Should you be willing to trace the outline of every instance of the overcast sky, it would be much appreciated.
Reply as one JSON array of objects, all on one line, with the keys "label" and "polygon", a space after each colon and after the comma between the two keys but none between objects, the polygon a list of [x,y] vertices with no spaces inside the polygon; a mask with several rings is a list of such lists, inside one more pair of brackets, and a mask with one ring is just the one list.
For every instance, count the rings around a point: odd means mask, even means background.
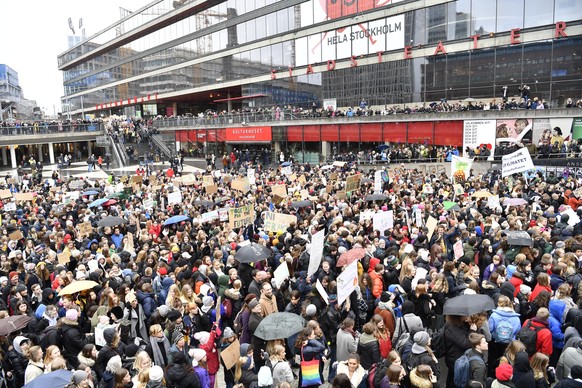
[{"label": "overcast sky", "polygon": [[61,111],[60,98],[63,94],[62,72],[57,69],[57,55],[63,53],[67,48],[67,37],[73,35],[68,25],[68,17],[72,18],[76,34],[80,35],[78,19],[82,18],[86,36],[90,36],[120,19],[120,6],[133,12],[152,0],[101,0],[96,2],[73,0],[19,0],[17,1],[0,1],[0,64],[6,64],[18,72],[20,84],[24,91],[25,98],[37,101],[37,105],[52,116],[54,107],[55,112]]}]

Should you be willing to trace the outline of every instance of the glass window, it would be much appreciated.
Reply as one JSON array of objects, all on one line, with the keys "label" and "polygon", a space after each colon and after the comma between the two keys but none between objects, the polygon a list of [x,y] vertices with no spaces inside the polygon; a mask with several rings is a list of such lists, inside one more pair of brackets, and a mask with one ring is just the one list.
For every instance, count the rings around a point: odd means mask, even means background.
[{"label": "glass window", "polygon": [[486,1],[472,0],[471,18],[472,24],[472,34],[478,34],[483,35],[496,30],[496,5],[495,1]]},{"label": "glass window", "polygon": [[256,32],[255,39],[262,39],[266,37],[267,35],[266,16],[262,16],[255,19],[255,28]]},{"label": "glass window", "polygon": [[454,21],[449,22],[455,24],[451,27],[454,27],[454,39],[459,39],[466,38],[470,36],[472,31],[471,24],[471,14],[470,9],[471,7],[470,0],[460,0],[448,4],[449,10],[449,15],[454,16]]},{"label": "glass window", "polygon": [[446,4],[439,5],[428,8],[426,15],[427,15],[428,39],[427,43],[434,43],[440,41],[447,41],[446,29],[447,31],[447,17],[446,13],[447,9]]},{"label": "glass window", "polygon": [[565,21],[578,20],[582,19],[582,7],[579,0],[555,0],[554,19],[555,22],[561,21]]},{"label": "glass window", "polygon": [[255,40],[256,38],[255,20],[253,19],[254,20],[250,20],[245,23],[246,27],[247,38],[247,42],[251,42]]},{"label": "glass window", "polygon": [[246,25],[245,23],[241,23],[236,26],[237,30],[237,36],[238,42],[239,44],[243,44],[247,42],[246,29]]},{"label": "glass window", "polygon": [[273,13],[271,14],[266,15],[266,22],[267,36],[271,36],[277,34],[278,30],[277,25],[277,13]]},{"label": "glass window", "polygon": [[512,90],[516,90],[521,86],[522,80],[521,74],[522,72],[522,45],[515,45],[508,47],[500,48],[496,49],[495,84],[499,85],[508,86]]},{"label": "glass window", "polygon": [[499,5],[497,8],[497,25],[496,32],[500,32],[509,31],[515,28],[523,28],[523,20],[524,4],[523,0],[519,0],[512,2],[510,6],[507,6],[507,2],[502,1],[504,0],[499,0]]},{"label": "glass window", "polygon": [[[552,1],[542,0],[525,0],[525,20],[524,27],[534,27],[553,23],[553,15],[554,7]],[[578,7],[582,6],[579,3]]]}]

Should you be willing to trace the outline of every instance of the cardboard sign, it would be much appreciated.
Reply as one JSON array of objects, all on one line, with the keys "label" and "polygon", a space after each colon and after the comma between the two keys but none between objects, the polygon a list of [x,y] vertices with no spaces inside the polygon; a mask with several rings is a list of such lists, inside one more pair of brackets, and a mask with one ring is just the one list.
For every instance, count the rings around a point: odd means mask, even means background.
[{"label": "cardboard sign", "polygon": [[135,175],[133,176],[132,176],[130,181],[132,184],[136,184],[141,185],[143,182],[143,177],[140,175]]},{"label": "cardboard sign", "polygon": [[329,180],[332,181],[337,180],[338,176],[338,173],[336,172],[332,172],[329,176]]},{"label": "cardboard sign", "polygon": [[342,191],[337,191],[336,194],[337,198],[341,200],[346,199],[347,199],[346,191],[344,190],[340,190]]},{"label": "cardboard sign", "polygon": [[32,201],[34,197],[33,198],[33,194],[30,192],[26,192],[28,193],[15,193],[14,195],[14,199],[17,201]]},{"label": "cardboard sign", "polygon": [[463,244],[462,241],[458,241],[454,244],[453,249],[454,247],[454,253],[455,259],[459,259],[464,256]]},{"label": "cardboard sign", "polygon": [[426,226],[428,230],[428,241],[430,241],[435,230],[438,224],[438,220],[431,216],[430,215],[426,222]]},{"label": "cardboard sign", "polygon": [[70,252],[69,254],[68,250],[57,255],[59,264],[65,265],[66,264],[70,262]]},{"label": "cardboard sign", "polygon": [[254,222],[255,215],[254,206],[252,205],[248,205],[235,208],[231,208],[228,210],[229,218],[229,224],[230,228],[240,228],[245,226]]},{"label": "cardboard sign", "polygon": [[361,179],[361,175],[357,174],[356,175],[352,175],[347,177],[346,182],[346,186],[345,191],[348,192],[357,191],[360,186]]},{"label": "cardboard sign", "polygon": [[294,173],[290,175],[288,179],[292,182],[293,182],[297,179],[297,175]]},{"label": "cardboard sign", "polygon": [[272,200],[273,204],[278,205],[283,201],[284,201],[285,198],[277,194],[274,194],[272,198]]},{"label": "cardboard sign", "polygon": [[18,230],[9,234],[10,241],[11,240],[18,241],[24,237],[20,230]]},{"label": "cardboard sign", "polygon": [[205,186],[205,190],[207,194],[214,194],[218,192],[218,186],[213,184],[211,185]]},{"label": "cardboard sign", "polygon": [[93,229],[90,222],[85,222],[78,225],[80,233],[83,234],[85,234],[92,233]]},{"label": "cardboard sign", "polygon": [[304,189],[300,191],[300,195],[302,199],[303,200],[307,200],[310,196],[308,191]]},{"label": "cardboard sign", "polygon": [[306,175],[300,175],[298,179],[298,180],[301,185],[301,186],[305,186],[307,183],[305,176]]},{"label": "cardboard sign", "polygon": [[325,192],[329,194],[330,193],[333,191],[333,186],[331,185],[327,185],[325,189]]},{"label": "cardboard sign", "polygon": [[12,194],[10,190],[6,189],[4,190],[0,190],[0,199],[3,199],[12,198]]},{"label": "cardboard sign", "polygon": [[190,174],[183,176],[181,180],[182,180],[182,184],[186,186],[194,185],[196,182],[195,176],[193,174]]},{"label": "cardboard sign", "polygon": [[204,175],[203,177],[202,186],[205,187],[210,185],[214,185],[214,179],[212,175]]},{"label": "cardboard sign", "polygon": [[280,185],[273,185],[272,188],[272,193],[273,195],[277,195],[284,198],[285,197],[287,197],[287,189],[286,185],[282,184],[278,184]]},{"label": "cardboard sign", "polygon": [[168,204],[180,204],[182,201],[182,195],[180,191],[174,191],[176,192],[168,193],[167,197],[168,201]]},{"label": "cardboard sign", "polygon": [[233,190],[237,190],[242,192],[246,194],[246,193],[250,191],[250,184],[247,176],[244,178],[238,179],[234,181],[231,183],[231,187]]},{"label": "cardboard sign", "polygon": [[158,180],[156,175],[151,175],[149,178],[149,184],[150,186],[153,185],[157,184]]},{"label": "cardboard sign", "polygon": [[240,354],[240,344],[238,340],[236,340],[226,348],[219,353],[221,357],[227,370],[229,370],[235,365],[239,358]]},{"label": "cardboard sign", "polygon": [[16,203],[14,202],[9,202],[4,204],[4,211],[8,212],[12,211],[16,211],[17,209]]},{"label": "cardboard sign", "polygon": [[293,215],[284,214],[272,212],[269,211],[264,213],[264,230],[276,233],[280,231],[285,231],[292,223],[297,224],[297,217]]}]

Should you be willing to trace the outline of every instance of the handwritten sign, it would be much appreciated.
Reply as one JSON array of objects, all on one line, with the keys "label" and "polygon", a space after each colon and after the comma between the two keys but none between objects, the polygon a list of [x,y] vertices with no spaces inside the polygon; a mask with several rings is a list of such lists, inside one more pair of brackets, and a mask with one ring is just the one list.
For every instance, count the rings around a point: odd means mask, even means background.
[{"label": "handwritten sign", "polygon": [[202,186],[204,187],[215,184],[214,183],[214,179],[212,175],[204,175],[203,177]]},{"label": "handwritten sign", "polygon": [[373,226],[374,230],[378,230],[382,236],[385,230],[389,229],[393,227],[393,211],[389,210],[390,211],[385,211],[374,214],[373,219]]},{"label": "handwritten sign", "polygon": [[213,184],[211,185],[205,186],[205,190],[207,194],[214,194],[218,192],[218,186]]},{"label": "handwritten sign", "polygon": [[250,185],[255,185],[256,183],[255,174],[255,170],[253,169],[247,169],[247,177],[249,181]]},{"label": "handwritten sign", "polygon": [[351,192],[357,190],[360,186],[361,179],[361,175],[357,174],[356,175],[352,175],[347,177],[346,182],[346,186],[345,191],[347,192]]},{"label": "handwritten sign", "polygon": [[59,264],[65,265],[66,264],[70,262],[70,253],[67,251],[60,253],[57,256]]},{"label": "handwritten sign", "polygon": [[9,234],[10,241],[11,240],[17,241],[23,238],[23,235],[20,230],[18,230]]},{"label": "handwritten sign", "polygon": [[168,204],[180,204],[182,201],[182,193],[179,191],[174,191],[176,192],[168,193],[167,197],[168,201]]},{"label": "handwritten sign", "polygon": [[26,192],[28,193],[15,193],[14,195],[14,199],[17,201],[32,201],[34,197],[33,198],[33,194],[30,192]]},{"label": "handwritten sign", "polygon": [[285,231],[289,227],[291,223],[297,224],[297,217],[293,215],[284,214],[272,212],[264,212],[264,230],[274,232]]},{"label": "handwritten sign", "polygon": [[0,199],[3,199],[12,198],[12,194],[10,190],[6,189],[4,190],[0,190]]},{"label": "handwritten sign", "polygon": [[201,222],[203,223],[207,222],[211,222],[215,220],[219,219],[219,215],[218,210],[214,210],[209,212],[203,213],[201,215]]},{"label": "handwritten sign", "polygon": [[85,222],[78,225],[80,233],[83,234],[88,234],[92,232],[93,230],[93,229],[90,222]]},{"label": "handwritten sign", "polygon": [[240,354],[240,344],[238,340],[236,340],[226,348],[219,353],[221,357],[227,370],[229,370],[235,365],[239,358]]},{"label": "handwritten sign", "polygon": [[233,190],[237,190],[246,193],[250,191],[250,184],[247,176],[244,178],[238,179],[232,182],[231,187]]},{"label": "handwritten sign", "polygon": [[464,256],[463,244],[462,241],[458,241],[454,244],[453,249],[454,247],[454,253],[455,259],[459,259]]},{"label": "handwritten sign", "polygon": [[244,227],[254,222],[255,213],[253,205],[248,205],[235,208],[230,208],[228,212],[229,212],[229,226],[232,228],[239,228]]},{"label": "handwritten sign", "polygon": [[272,186],[272,191],[273,195],[277,195],[284,198],[285,197],[287,196],[287,189],[286,185],[282,184],[278,185],[276,185]]},{"label": "handwritten sign", "polygon": [[186,186],[194,185],[196,182],[196,180],[193,174],[189,174],[182,177],[182,184]]},{"label": "handwritten sign", "polygon": [[4,210],[8,212],[12,211],[16,211],[17,209],[16,203],[12,202],[9,202],[4,204]]}]

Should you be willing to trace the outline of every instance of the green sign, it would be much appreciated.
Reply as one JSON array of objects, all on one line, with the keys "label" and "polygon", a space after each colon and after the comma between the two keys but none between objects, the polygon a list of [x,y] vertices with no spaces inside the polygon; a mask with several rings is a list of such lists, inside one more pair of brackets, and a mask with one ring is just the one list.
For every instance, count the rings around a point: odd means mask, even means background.
[{"label": "green sign", "polygon": [[582,117],[580,118],[575,118],[573,119],[572,130],[572,138],[573,140],[582,139]]}]

